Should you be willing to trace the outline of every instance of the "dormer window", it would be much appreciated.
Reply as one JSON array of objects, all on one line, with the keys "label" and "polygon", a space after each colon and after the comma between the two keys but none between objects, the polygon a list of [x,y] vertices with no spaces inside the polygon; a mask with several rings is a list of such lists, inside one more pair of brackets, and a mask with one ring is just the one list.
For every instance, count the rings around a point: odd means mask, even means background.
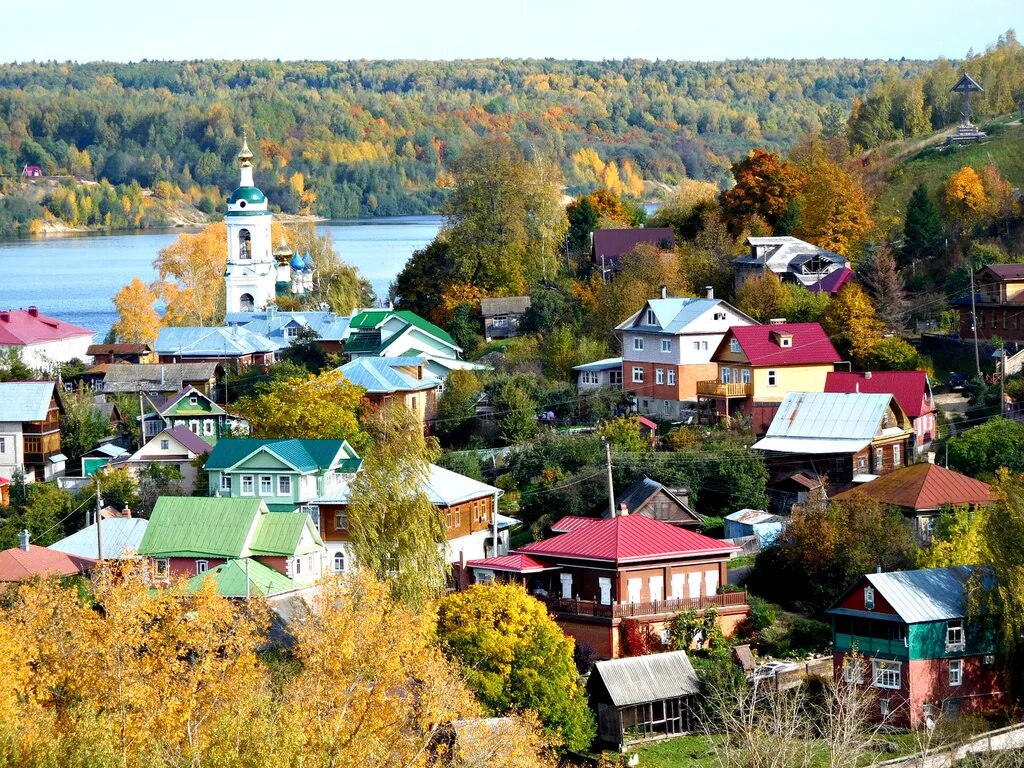
[{"label": "dormer window", "polygon": [[792,346],[792,337],[788,336],[784,336],[780,338],[780,346],[784,348]]},{"label": "dormer window", "polygon": [[791,348],[793,345],[793,334],[774,331],[771,334],[772,339],[780,348]]},{"label": "dormer window", "polygon": [[730,352],[735,353],[741,353],[741,349],[739,341],[734,338],[730,340]]},{"label": "dormer window", "polygon": [[657,322],[655,314],[650,308],[646,312],[646,317],[645,324],[648,325],[653,326],[657,325]]}]

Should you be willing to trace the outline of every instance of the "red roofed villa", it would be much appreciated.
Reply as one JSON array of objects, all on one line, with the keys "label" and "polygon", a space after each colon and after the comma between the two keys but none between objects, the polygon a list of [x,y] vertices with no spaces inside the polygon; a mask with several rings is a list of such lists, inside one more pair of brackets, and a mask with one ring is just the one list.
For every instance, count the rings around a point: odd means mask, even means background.
[{"label": "red roofed villa", "polygon": [[553,528],[572,531],[524,546],[505,556],[467,562],[475,584],[498,580],[522,583],[530,593],[545,601],[560,626],[569,635],[593,648],[602,658],[615,658],[623,654],[619,626],[624,619],[636,619],[664,638],[673,615],[694,607],[699,613],[714,605],[719,614],[719,624],[727,635],[731,634],[750,612],[745,591],[719,594],[719,586],[727,582],[727,561],[741,550],[730,544],[644,516],[620,514],[610,519],[562,518]]},{"label": "red roofed villa", "polygon": [[827,376],[841,359],[822,327],[817,323],[771,323],[766,325],[732,326],[725,335],[711,359],[718,367],[718,379],[697,382],[698,400],[711,401],[719,417],[749,419],[756,436],[765,434],[783,399],[789,392],[823,392]]},{"label": "red roofed villa", "polygon": [[93,331],[41,314],[34,305],[26,309],[0,309],[0,350],[13,349],[19,353],[23,362],[31,368],[43,368],[59,362],[67,362],[76,358],[83,361],[89,360],[87,352],[95,334]]},{"label": "red roofed villa", "polygon": [[937,424],[931,386],[927,373],[923,371],[855,372],[835,371],[827,374],[824,391],[834,393],[856,393],[891,394],[913,423],[915,453],[920,454],[929,448],[933,440],[937,438]]}]

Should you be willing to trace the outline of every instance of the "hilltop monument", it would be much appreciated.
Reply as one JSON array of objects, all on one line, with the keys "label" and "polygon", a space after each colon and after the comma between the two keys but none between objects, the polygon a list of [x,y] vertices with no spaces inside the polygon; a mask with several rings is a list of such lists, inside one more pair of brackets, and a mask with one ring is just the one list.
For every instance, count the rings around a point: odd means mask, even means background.
[{"label": "hilltop monument", "polygon": [[976,142],[980,141],[986,137],[985,133],[981,131],[971,122],[972,114],[970,103],[970,97],[972,93],[983,92],[983,88],[969,75],[965,73],[957,83],[951,88],[951,92],[962,94],[963,100],[962,119],[958,125],[955,133],[947,138],[947,144],[960,144]]}]

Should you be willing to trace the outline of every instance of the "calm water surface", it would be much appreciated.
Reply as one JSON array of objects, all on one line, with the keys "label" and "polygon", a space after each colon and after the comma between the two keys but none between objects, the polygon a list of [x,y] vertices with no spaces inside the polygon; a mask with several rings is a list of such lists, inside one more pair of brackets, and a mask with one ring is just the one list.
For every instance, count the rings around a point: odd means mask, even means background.
[{"label": "calm water surface", "polygon": [[[0,242],[0,308],[38,306],[41,312],[96,331],[101,340],[117,317],[110,301],[120,288],[136,276],[149,283],[156,278],[152,263],[159,250],[172,242],[182,230],[169,231],[39,238]],[[441,216],[412,216],[329,222],[317,228],[332,236],[337,251],[344,260],[356,266],[371,283],[378,297],[385,297],[390,283],[402,268],[414,250],[424,247],[435,237],[442,223]]]}]

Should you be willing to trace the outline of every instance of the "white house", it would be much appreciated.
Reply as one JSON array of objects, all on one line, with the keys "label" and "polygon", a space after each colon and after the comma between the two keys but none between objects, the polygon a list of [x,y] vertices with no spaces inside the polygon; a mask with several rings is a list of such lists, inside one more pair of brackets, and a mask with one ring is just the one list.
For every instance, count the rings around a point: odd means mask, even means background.
[{"label": "white house", "polygon": [[62,408],[54,381],[17,381],[13,382],[0,382],[0,477],[12,478],[17,470],[23,470],[27,481],[48,481],[64,474],[66,457],[61,453],[61,439],[59,421]]},{"label": "white house", "polygon": [[162,430],[134,453],[114,459],[109,465],[115,467],[123,467],[135,474],[151,464],[178,469],[182,476],[181,485],[186,494],[194,493],[197,476],[200,471],[191,464],[197,457],[212,451],[212,446],[183,425]]},{"label": "white house", "polygon": [[36,306],[31,306],[27,309],[12,309],[0,310],[0,351],[12,350],[17,352],[25,364],[33,369],[50,370],[56,365],[76,358],[83,361],[89,361],[88,349],[95,335],[93,331],[41,314]]}]

